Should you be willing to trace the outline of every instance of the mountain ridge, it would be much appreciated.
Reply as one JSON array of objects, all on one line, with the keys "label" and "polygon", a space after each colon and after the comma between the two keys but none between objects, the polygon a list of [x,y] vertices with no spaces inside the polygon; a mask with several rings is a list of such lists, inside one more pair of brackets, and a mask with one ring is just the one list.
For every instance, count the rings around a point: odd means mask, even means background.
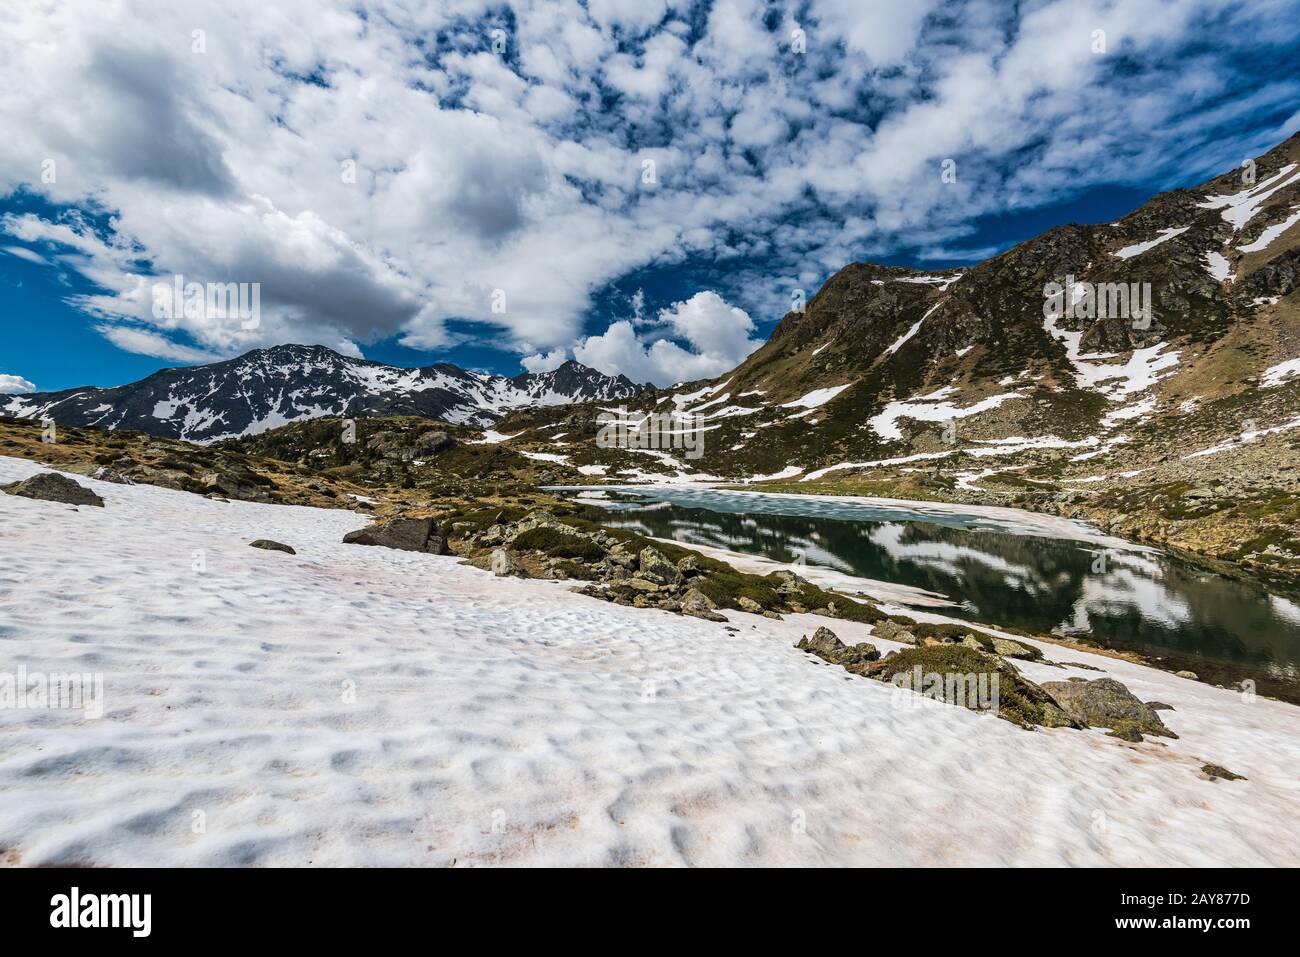
[{"label": "mountain ridge", "polygon": [[165,437],[208,442],[254,434],[301,419],[328,416],[416,415],[457,424],[488,426],[512,409],[527,405],[556,405],[575,401],[627,399],[646,388],[623,376],[609,376],[571,360],[554,370],[511,377],[469,371],[445,362],[410,369],[346,356],[320,345],[286,344],[253,350],[228,360],[203,365],[165,368],[134,382],[110,388],[84,387],[56,391],[0,396],[0,412],[22,418],[49,417],[64,425],[130,428]]}]

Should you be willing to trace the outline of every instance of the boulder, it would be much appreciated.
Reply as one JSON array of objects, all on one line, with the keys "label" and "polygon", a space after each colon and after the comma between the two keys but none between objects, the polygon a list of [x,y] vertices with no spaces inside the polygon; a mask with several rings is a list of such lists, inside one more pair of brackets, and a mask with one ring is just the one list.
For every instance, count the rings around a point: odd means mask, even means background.
[{"label": "boulder", "polygon": [[900,624],[889,619],[885,619],[873,625],[873,636],[883,639],[907,644],[917,644],[917,637]]},{"label": "boulder", "polygon": [[528,573],[516,557],[508,550],[504,548],[497,548],[490,554],[490,569],[495,576],[502,577],[528,577]]},{"label": "boulder", "polygon": [[10,494],[37,500],[59,502],[64,504],[103,507],[105,503],[100,496],[71,479],[58,473],[47,472],[38,474],[22,481],[0,486],[0,489]]},{"label": "boulder", "polygon": [[456,442],[447,432],[435,430],[424,433],[418,438],[414,447],[414,457],[420,459],[431,458],[439,453],[455,446]]},{"label": "boulder", "polygon": [[781,582],[777,590],[784,596],[798,595],[804,587],[811,585],[808,581],[788,570],[783,569],[774,573]]},{"label": "boulder", "polygon": [[741,596],[737,598],[737,604],[740,610],[754,614],[762,614],[764,610],[762,606],[755,600],[746,596]]},{"label": "boulder", "polygon": [[721,623],[727,621],[726,617],[716,611],[716,604],[702,592],[695,588],[689,588],[681,599],[681,610],[683,614]]},{"label": "boulder", "polygon": [[818,628],[814,633],[811,639],[806,636],[802,637],[796,647],[800,650],[810,653],[829,661],[834,661],[846,648],[842,641],[829,629],[823,626]]},{"label": "boulder", "polygon": [[202,479],[203,491],[209,494],[214,492],[233,499],[265,503],[274,501],[269,493],[256,479],[250,471],[237,472],[230,470],[219,470],[207,474]]},{"label": "boulder", "polygon": [[677,569],[685,576],[690,576],[700,574],[701,572],[698,556],[692,554],[682,557],[676,564]]},{"label": "boulder", "polygon": [[1086,726],[1107,728],[1131,737],[1131,732],[1176,738],[1176,734],[1165,727],[1158,714],[1135,696],[1122,683],[1111,678],[1102,678],[1089,681],[1080,679],[1046,682],[1042,686],[1068,715]]},{"label": "boulder", "polygon": [[619,542],[611,548],[607,557],[610,564],[626,569],[636,568],[638,564],[638,558],[635,550],[625,543]]},{"label": "boulder", "polygon": [[1207,778],[1211,780],[1248,780],[1243,776],[1239,775],[1219,765],[1213,764],[1204,764],[1201,769],[1201,773]]},{"label": "boulder", "polygon": [[271,540],[263,539],[258,539],[249,543],[250,547],[266,550],[273,550],[282,552],[293,555],[297,553],[291,546]]},{"label": "boulder", "polygon": [[344,535],[343,543],[378,546],[442,555],[448,553],[445,537],[441,535],[437,524],[431,517],[397,519],[381,523],[377,523]]},{"label": "boulder", "polygon": [[677,584],[683,580],[683,573],[657,549],[652,546],[645,546],[638,555],[638,565],[640,577],[661,584]]},{"label": "boulder", "polygon": [[811,639],[804,635],[796,647],[831,663],[845,666],[860,665],[880,658],[880,652],[872,645],[863,641],[851,647],[845,646],[835,633],[823,626],[815,631]]}]

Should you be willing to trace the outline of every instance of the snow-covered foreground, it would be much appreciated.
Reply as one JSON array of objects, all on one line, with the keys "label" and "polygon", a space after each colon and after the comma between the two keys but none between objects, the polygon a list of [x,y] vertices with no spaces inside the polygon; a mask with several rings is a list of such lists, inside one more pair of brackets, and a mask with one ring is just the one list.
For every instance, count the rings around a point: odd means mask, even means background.
[{"label": "snow-covered foreground", "polygon": [[[1163,716],[1180,740],[1129,745],[1095,731],[1022,731],[1005,722],[894,690],[813,660],[791,646],[824,619],[791,615],[784,623],[730,612],[737,634],[720,624],[613,605],[573,594],[561,583],[496,579],[450,558],[339,544],[364,518],[355,513],[210,500],[150,487],[124,487],[78,479],[105,497],[106,508],[79,508],[0,495],[0,671],[102,672],[107,708],[98,720],[70,710],[0,710],[0,861],[13,864],[645,864],[1296,864],[1300,859],[1300,708],[1237,695],[1129,664],[1048,646],[1049,657],[1097,663],[1140,695],[1176,706]],[[1211,783],[1196,772],[1210,760],[1251,779]],[[0,458],[0,482],[39,471],[26,461]],[[260,536],[292,544],[297,556],[248,548]],[[1098,673],[1026,666],[1038,680]],[[846,642],[867,637],[867,627],[832,622]]]}]

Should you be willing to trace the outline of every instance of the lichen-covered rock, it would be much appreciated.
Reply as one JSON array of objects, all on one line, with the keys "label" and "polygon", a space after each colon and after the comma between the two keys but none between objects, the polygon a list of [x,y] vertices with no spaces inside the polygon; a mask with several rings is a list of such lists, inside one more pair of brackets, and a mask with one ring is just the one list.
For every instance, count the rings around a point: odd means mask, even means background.
[{"label": "lichen-covered rock", "polygon": [[12,495],[38,500],[56,502],[73,505],[104,507],[104,501],[100,496],[64,475],[52,472],[40,473],[25,480],[0,486],[0,489]]},{"label": "lichen-covered rock", "polygon": [[675,584],[681,582],[684,574],[661,552],[652,546],[645,546],[638,555],[638,563],[639,573],[642,578],[661,584]]},{"label": "lichen-covered rock", "polygon": [[989,636],[992,644],[994,653],[1004,657],[1028,660],[1035,660],[1041,657],[1041,653],[1037,649],[1019,642],[995,636]]},{"label": "lichen-covered rock", "polygon": [[850,647],[845,645],[834,632],[823,626],[817,629],[811,638],[804,636],[796,646],[799,649],[815,655],[830,663],[846,666],[863,664],[880,658],[880,652],[870,643],[862,642]]},{"label": "lichen-covered rock", "polygon": [[441,555],[448,553],[446,539],[440,533],[438,525],[431,517],[397,519],[372,525],[346,534],[342,543],[376,546]]},{"label": "lichen-covered rock", "polygon": [[689,588],[680,600],[681,610],[683,614],[715,622],[723,622],[727,621],[726,617],[716,611],[716,604],[702,592],[694,588]]},{"label": "lichen-covered rock", "polygon": [[833,661],[846,647],[834,632],[825,627],[819,627],[810,638],[806,636],[802,637],[796,647],[801,650],[808,652],[829,661]]},{"label": "lichen-covered rock", "polygon": [[700,574],[701,570],[698,557],[692,554],[682,557],[676,564],[677,569],[685,576],[690,576]]},{"label": "lichen-covered rock", "polygon": [[873,635],[883,640],[888,640],[908,644],[917,644],[916,636],[900,624],[889,619],[885,619],[873,625]]},{"label": "lichen-covered rock", "polygon": [[929,646],[905,649],[884,659],[881,667],[872,669],[872,676],[920,694],[973,710],[996,710],[997,716],[1023,728],[1044,727],[1081,727],[1080,723],[1063,710],[1046,690],[1023,676],[1009,661],[988,653],[953,643],[939,643]]},{"label": "lichen-covered rock", "polygon": [[1178,737],[1165,726],[1156,712],[1136,697],[1120,682],[1111,678],[1101,678],[1090,681],[1081,679],[1047,682],[1042,686],[1069,715],[1077,721],[1088,726],[1106,728],[1127,734],[1131,731],[1173,738]]},{"label": "lichen-covered rock", "polygon": [[1244,776],[1238,775],[1219,765],[1215,764],[1204,764],[1201,769],[1201,773],[1207,778],[1211,780],[1248,780]]},{"label": "lichen-covered rock", "polygon": [[754,614],[762,614],[764,610],[762,605],[747,596],[741,596],[737,598],[737,604],[740,610]]}]

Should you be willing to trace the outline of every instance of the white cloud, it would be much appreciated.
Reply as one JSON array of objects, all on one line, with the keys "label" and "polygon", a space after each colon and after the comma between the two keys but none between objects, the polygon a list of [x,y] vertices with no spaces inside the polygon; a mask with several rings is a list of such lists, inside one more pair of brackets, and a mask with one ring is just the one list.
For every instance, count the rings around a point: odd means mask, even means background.
[{"label": "white cloud", "polygon": [[[603,334],[586,337],[574,346],[573,355],[579,362],[610,375],[622,373],[637,382],[652,382],[658,385],[714,377],[733,368],[763,343],[751,337],[755,324],[744,311],[727,303],[713,291],[705,291],[661,311],[655,332],[638,334],[633,323],[625,320],[613,323]],[[691,348],[683,348],[674,338],[685,340]]]},{"label": "white cloud", "polygon": [[526,356],[521,359],[521,364],[529,373],[540,373],[552,371],[560,367],[569,357],[567,348],[560,347],[548,353]]},{"label": "white cloud", "polygon": [[96,330],[124,351],[187,363],[210,362],[220,357],[214,354],[175,343],[156,333],[146,330],[118,325],[99,325]]},{"label": "white cloud", "polygon": [[21,376],[6,374],[0,374],[0,394],[17,394],[28,393],[36,391],[36,385],[29,380]]},{"label": "white cloud", "polygon": [[[454,0],[417,4],[378,0],[364,19],[355,0],[132,0],[126,17],[120,4],[21,4],[0,23],[0,124],[24,135],[0,138],[0,197],[25,189],[64,210],[6,217],[0,229],[58,267],[89,279],[103,290],[76,301],[114,341],[165,354],[225,355],[277,341],[366,344],[393,336],[413,348],[439,349],[455,341],[449,322],[473,319],[483,344],[549,358],[579,342],[596,293],[640,268],[703,266],[721,293],[764,321],[779,319],[794,275],[807,290],[848,261],[906,249],[966,249],[970,223],[983,215],[1059,201],[1096,183],[1131,183],[1136,175],[1186,179],[1188,163],[1226,169],[1267,143],[1224,104],[1248,103],[1254,117],[1291,111],[1300,82],[1284,74],[1265,84],[1241,81],[1242,50],[1292,37],[1288,4],[1251,0],[1225,7],[1210,0],[1047,0],[1025,5],[844,0],[716,0],[705,18],[671,0]],[[177,273],[198,281],[262,283],[262,322],[256,330],[186,320],[158,322],[148,310],[150,283]],[[631,342],[616,328],[585,342],[660,375],[658,357],[680,358],[636,326]],[[737,351],[690,349],[694,369]],[[1109,55],[1091,53],[1092,30],[1106,29]],[[492,52],[490,30],[507,28],[505,56]],[[795,24],[807,31],[807,52],[790,49]],[[956,159],[957,183],[941,181],[940,162]],[[644,160],[654,160],[658,183],[641,182]],[[1276,139],[1293,130],[1300,114],[1266,134]],[[203,52],[194,52],[194,28],[203,28]],[[670,321],[664,333],[690,342]]]},{"label": "white cloud", "polygon": [[49,264],[46,259],[34,251],[25,247],[17,246],[2,246],[0,249],[9,254],[14,256],[36,264],[43,265]]}]

